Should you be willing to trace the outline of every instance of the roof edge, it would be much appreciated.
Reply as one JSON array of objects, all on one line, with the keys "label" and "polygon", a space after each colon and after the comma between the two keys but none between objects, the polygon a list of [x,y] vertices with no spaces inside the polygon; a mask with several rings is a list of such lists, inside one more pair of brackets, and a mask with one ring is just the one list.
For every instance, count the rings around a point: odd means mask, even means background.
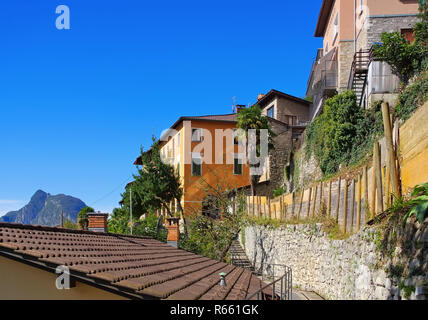
[{"label": "roof edge", "polygon": [[325,32],[328,20],[329,17],[335,0],[323,0],[318,19],[314,36],[317,37],[324,37]]}]

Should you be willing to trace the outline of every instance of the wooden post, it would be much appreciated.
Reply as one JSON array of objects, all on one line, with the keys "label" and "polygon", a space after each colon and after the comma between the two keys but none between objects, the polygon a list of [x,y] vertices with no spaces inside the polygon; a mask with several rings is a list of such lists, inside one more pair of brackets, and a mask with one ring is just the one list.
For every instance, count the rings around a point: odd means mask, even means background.
[{"label": "wooden post", "polygon": [[340,200],[341,184],[341,179],[339,176],[338,185],[337,196],[336,213],[336,222],[339,222],[339,214]]},{"label": "wooden post", "polygon": [[323,192],[324,186],[323,182],[320,182],[320,189],[319,204],[319,209],[320,211],[322,206],[323,200]]},{"label": "wooden post", "polygon": [[350,215],[351,221],[350,232],[352,233],[354,230],[354,220],[355,202],[355,188],[356,184],[355,183],[355,179],[352,179],[352,195],[351,200],[352,198],[351,211],[351,217]]},{"label": "wooden post", "polygon": [[361,177],[359,173],[358,177],[358,181],[357,186],[358,187],[357,192],[357,222],[356,220],[357,226],[357,231],[361,230],[360,229],[361,221]]},{"label": "wooden post", "polygon": [[295,208],[294,209],[295,205],[295,198],[296,194],[294,191],[292,194],[292,201],[291,214],[292,218],[294,216],[294,212]]},{"label": "wooden post", "polygon": [[300,201],[298,213],[298,219],[300,219],[301,212],[302,208],[304,193],[304,189],[303,191],[301,191],[300,197]]},{"label": "wooden post", "polygon": [[363,169],[363,183],[365,206],[365,214],[366,220],[367,220],[369,209],[370,211],[369,207],[368,188],[368,169],[366,165]]},{"label": "wooden post", "polygon": [[268,198],[267,196],[267,201],[268,211],[269,219],[272,219],[272,215],[271,204],[270,195]]},{"label": "wooden post", "polygon": [[332,196],[331,198],[332,186],[332,180],[330,180],[329,183],[328,200],[328,206],[327,211],[329,218],[331,215],[331,202]]},{"label": "wooden post", "polygon": [[318,189],[316,185],[315,184],[314,191],[313,205],[312,208],[312,217],[316,216],[315,215],[316,204],[317,192]]},{"label": "wooden post", "polygon": [[309,190],[309,196],[307,210],[307,217],[311,216],[310,215],[310,208],[312,196],[312,186]]},{"label": "wooden post", "polygon": [[400,190],[398,181],[398,177],[396,165],[396,156],[393,143],[392,136],[392,132],[390,114],[389,107],[388,103],[384,102],[382,104],[382,112],[384,125],[384,129],[386,142],[386,146],[388,157],[387,157],[389,162],[388,165],[390,168],[390,176],[392,187],[392,192],[395,196],[400,197]]},{"label": "wooden post", "polygon": [[344,214],[343,233],[346,234],[347,228],[347,218],[348,198],[348,180],[345,180],[344,193],[344,203],[343,210]]},{"label": "wooden post", "polygon": [[383,211],[383,203],[382,182],[382,178],[380,154],[379,143],[375,141],[374,148],[374,157],[375,173],[374,171],[376,182],[376,186],[377,194],[376,192],[377,204],[375,212],[376,213],[384,212]]},{"label": "wooden post", "polygon": [[391,187],[390,189],[391,181],[391,171],[389,163],[390,163],[389,155],[387,155],[387,164],[385,172],[384,182],[385,188],[385,200],[384,207],[385,209],[389,208],[390,204],[391,196]]}]

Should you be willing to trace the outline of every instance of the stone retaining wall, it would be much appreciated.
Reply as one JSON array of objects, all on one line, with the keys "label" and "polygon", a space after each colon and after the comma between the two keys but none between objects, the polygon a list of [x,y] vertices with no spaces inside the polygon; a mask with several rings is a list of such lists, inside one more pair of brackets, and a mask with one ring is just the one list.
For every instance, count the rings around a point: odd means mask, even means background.
[{"label": "stone retaining wall", "polygon": [[[377,231],[373,228],[367,228],[345,240],[331,240],[323,230],[321,223],[311,225],[288,225],[275,229],[253,225],[246,228],[245,233],[244,246],[248,257],[258,271],[272,272],[270,264],[284,264],[290,266],[293,272],[293,285],[303,290],[314,291],[327,299],[353,300],[380,299],[402,299],[403,297],[398,285],[401,279],[389,277],[386,271],[388,267],[376,267],[381,260],[380,254],[376,247]],[[417,287],[420,283],[428,283],[427,266],[427,256],[428,232],[425,222],[423,229],[414,230],[410,231],[412,240],[422,244],[424,253],[417,255],[418,259],[412,262],[418,267],[425,270],[425,274],[412,276],[405,280],[405,285]],[[410,299],[422,299],[422,295],[418,297],[413,292]]]}]

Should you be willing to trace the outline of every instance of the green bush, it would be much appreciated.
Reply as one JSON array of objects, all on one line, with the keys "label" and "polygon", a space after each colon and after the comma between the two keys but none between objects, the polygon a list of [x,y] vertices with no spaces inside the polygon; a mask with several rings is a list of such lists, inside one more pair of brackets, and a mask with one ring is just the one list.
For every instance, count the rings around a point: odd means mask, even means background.
[{"label": "green bush", "polygon": [[395,111],[395,112],[398,117],[403,120],[407,120],[419,106],[423,105],[428,99],[428,71],[426,71],[418,77],[414,83],[406,87],[403,92],[399,96],[398,102]]},{"label": "green bush", "polygon": [[357,105],[355,92],[347,91],[326,100],[323,112],[312,124],[308,126],[306,135],[307,141],[305,153],[308,158],[313,153],[322,171],[326,175],[333,174],[337,172],[341,164],[348,165],[354,164],[362,160],[371,149],[371,146],[375,138],[383,132],[382,118],[380,108],[380,103],[376,103],[371,110],[364,110]]}]

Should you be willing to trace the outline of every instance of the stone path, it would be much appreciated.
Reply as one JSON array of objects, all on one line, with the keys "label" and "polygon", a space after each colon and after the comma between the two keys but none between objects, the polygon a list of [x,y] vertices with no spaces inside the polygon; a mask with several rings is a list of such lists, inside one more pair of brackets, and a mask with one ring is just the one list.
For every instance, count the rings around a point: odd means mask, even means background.
[{"label": "stone path", "polygon": [[246,254],[238,240],[235,240],[232,245],[229,252],[230,254],[231,259],[231,263],[236,266],[245,268],[250,270],[254,273],[254,268],[248,258]]}]

